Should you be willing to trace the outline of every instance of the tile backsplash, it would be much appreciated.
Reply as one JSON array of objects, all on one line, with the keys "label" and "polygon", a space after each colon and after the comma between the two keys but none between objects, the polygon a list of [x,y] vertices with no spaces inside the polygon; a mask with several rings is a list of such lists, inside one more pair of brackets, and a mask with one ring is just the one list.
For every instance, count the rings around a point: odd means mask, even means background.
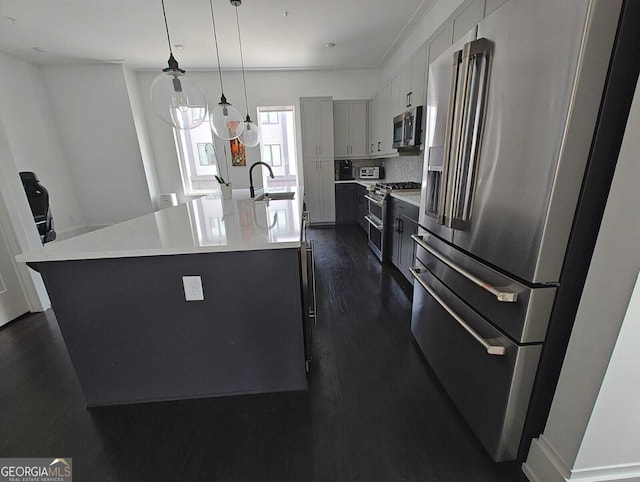
[{"label": "tile backsplash", "polygon": [[390,181],[410,181],[421,182],[422,178],[423,160],[423,155],[405,156],[384,159],[358,160],[353,160],[352,164],[357,175],[359,168],[373,166],[385,166],[385,180]]},{"label": "tile backsplash", "polygon": [[423,161],[423,155],[417,155],[415,156],[403,156],[394,158],[384,159],[386,179],[390,181],[411,181],[420,182],[422,181]]}]

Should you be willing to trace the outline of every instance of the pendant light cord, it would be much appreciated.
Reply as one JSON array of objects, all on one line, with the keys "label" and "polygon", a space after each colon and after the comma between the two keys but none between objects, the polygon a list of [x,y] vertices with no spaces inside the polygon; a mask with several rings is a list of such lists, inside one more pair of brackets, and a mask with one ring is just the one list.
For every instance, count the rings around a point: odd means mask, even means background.
[{"label": "pendant light cord", "polygon": [[224,92],[223,81],[221,71],[219,52],[217,37],[215,22],[212,0],[209,0],[213,29],[214,42],[215,44],[217,59],[221,89],[222,94],[224,97]]},{"label": "pendant light cord", "polygon": [[167,37],[170,53],[171,57],[173,55],[172,52],[172,47],[170,39],[168,26],[166,13],[165,9],[164,0],[161,0],[163,13]]},{"label": "pendant light cord", "polygon": [[244,64],[243,56],[243,52],[241,39],[239,22],[238,11],[238,7],[236,4],[235,8],[237,27],[239,42],[240,50],[241,64],[243,81],[244,89],[245,101],[245,105],[247,116],[249,116],[248,111],[247,89],[246,84]]}]

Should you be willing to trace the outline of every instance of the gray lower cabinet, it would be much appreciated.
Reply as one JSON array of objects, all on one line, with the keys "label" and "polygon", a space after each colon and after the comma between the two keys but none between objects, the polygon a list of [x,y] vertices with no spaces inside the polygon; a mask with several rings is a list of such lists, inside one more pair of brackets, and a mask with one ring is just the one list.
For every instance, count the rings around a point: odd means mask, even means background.
[{"label": "gray lower cabinet", "polygon": [[[309,325],[301,322],[303,308],[301,286],[301,254],[298,248],[264,250],[29,263],[31,267],[41,273],[54,308],[56,317],[88,406],[93,406],[307,389],[305,365],[312,355],[308,349],[305,357],[305,340],[310,341]],[[182,276],[197,273],[202,278],[204,301],[186,302],[182,285]],[[314,306],[309,292],[305,298],[305,307]],[[313,271],[312,253],[311,260],[310,275]]]},{"label": "gray lower cabinet", "polygon": [[413,283],[413,278],[409,269],[413,265],[415,257],[415,244],[410,235],[417,233],[418,227],[417,221],[419,209],[418,207],[395,198],[390,198],[389,203],[389,210],[387,226],[387,238],[389,249],[389,258],[392,264],[397,267],[407,280]]},{"label": "gray lower cabinet", "polygon": [[335,184],[335,214],[336,224],[351,224],[356,223],[358,214],[357,184],[353,183]]},{"label": "gray lower cabinet", "polygon": [[365,217],[368,213],[368,207],[367,200],[365,197],[367,191],[366,187],[358,184],[357,187],[357,219],[358,223],[362,228],[366,232],[368,232],[368,223]]}]

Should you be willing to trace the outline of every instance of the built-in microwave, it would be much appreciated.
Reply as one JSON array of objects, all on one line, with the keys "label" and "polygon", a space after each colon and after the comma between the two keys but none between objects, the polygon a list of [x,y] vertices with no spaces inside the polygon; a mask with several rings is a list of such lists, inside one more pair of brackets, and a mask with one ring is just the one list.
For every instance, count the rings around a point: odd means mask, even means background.
[{"label": "built-in microwave", "polygon": [[393,118],[393,147],[400,150],[405,148],[410,149],[416,148],[421,144],[422,106],[417,106]]}]

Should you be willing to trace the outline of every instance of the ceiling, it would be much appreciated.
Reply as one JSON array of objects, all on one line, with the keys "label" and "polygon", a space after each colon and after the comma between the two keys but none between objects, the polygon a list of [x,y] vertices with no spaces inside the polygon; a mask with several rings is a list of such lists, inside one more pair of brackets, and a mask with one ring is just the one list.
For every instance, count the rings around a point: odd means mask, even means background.
[{"label": "ceiling", "polygon": [[[238,9],[242,38],[245,66],[254,69],[275,69],[368,68],[379,67],[427,12],[436,0],[245,0]],[[114,61],[123,62],[135,68],[157,68],[166,66],[168,47],[162,14],[161,0],[1,0],[0,5],[0,49],[38,63]],[[173,51],[182,68],[188,69],[216,67],[209,1],[205,0],[164,0],[172,45],[181,44],[186,48]],[[213,0],[219,42],[221,62],[224,68],[234,69],[241,67],[234,7],[226,0]],[[337,45],[333,48],[324,48],[329,41]]]}]

